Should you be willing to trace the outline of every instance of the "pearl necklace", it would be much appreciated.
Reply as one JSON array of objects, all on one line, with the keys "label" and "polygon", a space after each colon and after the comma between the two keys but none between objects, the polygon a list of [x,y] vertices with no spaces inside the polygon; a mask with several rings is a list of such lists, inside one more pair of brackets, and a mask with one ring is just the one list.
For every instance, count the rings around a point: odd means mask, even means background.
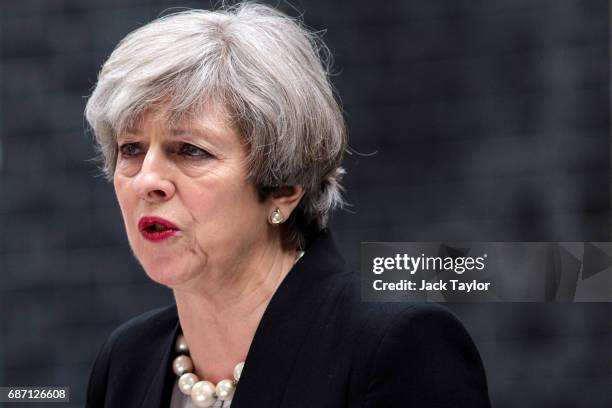
[{"label": "pearl necklace", "polygon": [[241,362],[235,366],[233,372],[234,380],[224,379],[218,382],[216,385],[208,381],[200,380],[198,376],[192,372],[194,368],[193,362],[188,354],[189,350],[184,336],[181,333],[176,339],[175,349],[180,355],[174,359],[172,366],[175,373],[179,376],[178,385],[181,392],[190,396],[194,405],[198,407],[211,407],[218,400],[231,400],[240,377],[245,363]]},{"label": "pearl necklace", "polygon": [[[180,355],[175,358],[172,365],[174,373],[179,376],[178,385],[180,390],[183,394],[190,395],[193,403],[195,406],[204,408],[211,407],[218,399],[223,401],[232,399],[238,382],[242,373],[245,361],[238,363],[234,368],[233,372],[234,380],[226,379],[219,381],[216,385],[211,382],[202,380],[193,372],[194,366],[189,354],[189,348],[183,335],[180,333],[176,340],[175,349]],[[298,251],[294,264],[304,255],[305,251]]]}]

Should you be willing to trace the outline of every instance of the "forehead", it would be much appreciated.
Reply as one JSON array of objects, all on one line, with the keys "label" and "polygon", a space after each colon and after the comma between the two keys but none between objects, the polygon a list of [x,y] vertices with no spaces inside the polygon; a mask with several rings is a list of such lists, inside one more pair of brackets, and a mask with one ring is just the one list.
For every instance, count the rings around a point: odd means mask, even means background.
[{"label": "forehead", "polygon": [[218,104],[209,104],[198,109],[182,114],[173,114],[166,107],[152,108],[148,109],[144,113],[137,117],[126,127],[125,132],[131,134],[142,135],[144,131],[153,128],[162,130],[164,134],[171,136],[183,135],[187,133],[208,135],[212,137],[222,137],[230,133],[237,133],[235,128],[231,124],[230,116],[225,108]]}]

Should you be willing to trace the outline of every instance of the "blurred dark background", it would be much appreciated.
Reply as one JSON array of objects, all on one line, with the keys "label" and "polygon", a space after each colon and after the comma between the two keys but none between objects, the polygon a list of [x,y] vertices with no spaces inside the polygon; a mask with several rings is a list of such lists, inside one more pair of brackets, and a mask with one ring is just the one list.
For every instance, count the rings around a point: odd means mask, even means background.
[{"label": "blurred dark background", "polygon": [[[345,159],[347,196],[353,207],[335,214],[330,223],[348,260],[357,268],[360,241],[482,240],[501,241],[610,241],[609,4],[602,0],[445,0],[345,1],[305,0],[279,6],[294,17],[302,12],[309,27],[328,30],[324,38],[335,56],[336,74],[333,79],[346,111],[352,149],[369,155],[351,154]],[[0,10],[0,385],[71,385],[73,407],[82,407],[90,368],[103,339],[121,322],[148,309],[173,302],[170,290],[149,282],[130,252],[112,187],[96,175],[92,138],[84,133],[83,107],[101,65],[120,39],[172,6],[210,7],[210,2],[135,0],[2,0]],[[577,304],[449,304],[469,328],[480,350],[487,370],[494,407],[612,407],[612,308],[609,303]]]}]

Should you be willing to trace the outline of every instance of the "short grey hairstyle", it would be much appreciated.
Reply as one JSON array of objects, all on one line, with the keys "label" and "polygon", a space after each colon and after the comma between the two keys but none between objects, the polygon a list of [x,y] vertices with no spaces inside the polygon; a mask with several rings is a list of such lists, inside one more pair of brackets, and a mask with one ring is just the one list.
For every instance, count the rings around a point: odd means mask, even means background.
[{"label": "short grey hairstyle", "polygon": [[131,126],[148,110],[158,105],[163,106],[171,121],[193,118],[207,103],[220,103],[228,113],[228,120],[238,130],[249,148],[248,161],[249,177],[254,183],[262,200],[283,187],[301,185],[305,191],[304,197],[284,227],[284,243],[304,247],[306,231],[313,226],[324,229],[331,209],[344,204],[340,182],[344,171],[340,166],[347,143],[346,128],[342,112],[330,81],[331,54],[316,32],[306,28],[301,22],[269,6],[250,2],[242,2],[235,5],[223,5],[216,11],[190,9],[162,16],[127,35],[117,46],[101,69],[96,86],[86,105],[85,116],[94,134],[105,177],[112,181],[117,159],[117,135]]}]

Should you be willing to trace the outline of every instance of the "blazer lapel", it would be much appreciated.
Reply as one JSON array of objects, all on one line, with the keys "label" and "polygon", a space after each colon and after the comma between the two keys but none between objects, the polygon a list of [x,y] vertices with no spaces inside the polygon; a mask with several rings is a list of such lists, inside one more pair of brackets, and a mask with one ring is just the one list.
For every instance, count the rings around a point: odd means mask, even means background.
[{"label": "blazer lapel", "polygon": [[[179,331],[179,322],[176,307],[175,305],[170,311],[168,324],[171,329],[163,337],[160,342],[152,341],[148,344],[153,349],[149,355],[152,356],[161,356],[158,367],[154,374],[150,383],[145,386],[146,389],[141,406],[143,408],[166,408],[170,406],[172,391],[176,377],[171,366],[171,359],[174,354],[174,343]],[[134,375],[142,375],[142,373],[135,372]]]},{"label": "blazer lapel", "polygon": [[321,305],[324,298],[338,281],[330,278],[344,272],[348,273],[346,264],[336,249],[329,232],[323,231],[306,251],[305,255],[299,260],[285,278],[271,299],[257,329],[245,362],[245,366],[232,403],[232,408],[277,407],[281,405],[285,389],[292,372],[296,358]]}]

